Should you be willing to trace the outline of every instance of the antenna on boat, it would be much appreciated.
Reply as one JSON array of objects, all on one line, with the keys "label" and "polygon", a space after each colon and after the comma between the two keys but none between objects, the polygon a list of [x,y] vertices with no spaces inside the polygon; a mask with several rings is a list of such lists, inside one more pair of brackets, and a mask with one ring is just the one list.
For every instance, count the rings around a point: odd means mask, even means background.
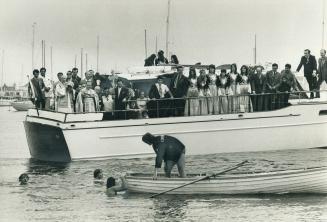
[{"label": "antenna on boat", "polygon": [[324,36],[325,32],[324,34],[325,30],[325,0],[323,0],[323,12],[322,27],[322,49],[324,48],[324,44],[325,38]]},{"label": "antenna on boat", "polygon": [[168,0],[168,11],[166,23],[166,55],[168,55],[169,51],[168,52],[169,48],[169,25],[170,9],[170,0]]},{"label": "antenna on boat", "polygon": [[97,35],[97,63],[96,72],[99,72],[99,35]]},{"label": "antenna on boat", "polygon": [[32,25],[32,71],[34,68],[34,55],[35,41],[35,28],[36,24],[35,21]]},{"label": "antenna on boat", "polygon": [[147,58],[147,33],[146,29],[144,30],[145,36],[145,58]]},{"label": "antenna on boat", "polygon": [[254,40],[254,65],[258,64],[257,63],[257,48],[256,39],[256,35],[255,33]]},{"label": "antenna on boat", "polygon": [[77,67],[77,55],[75,54],[74,68],[75,67]]},{"label": "antenna on boat", "polygon": [[81,79],[83,79],[83,48],[81,48],[81,68],[80,66],[81,74]]}]

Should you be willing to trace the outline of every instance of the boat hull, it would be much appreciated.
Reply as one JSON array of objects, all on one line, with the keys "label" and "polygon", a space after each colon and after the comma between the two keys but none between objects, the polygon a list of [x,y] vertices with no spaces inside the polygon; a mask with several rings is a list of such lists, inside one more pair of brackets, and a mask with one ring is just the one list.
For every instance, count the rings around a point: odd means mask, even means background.
[{"label": "boat hull", "polygon": [[[154,155],[153,148],[142,142],[141,137],[147,132],[157,135],[167,134],[176,137],[186,145],[186,155],[196,155],[233,152],[266,151],[271,150],[300,149],[327,147],[327,138],[324,134],[327,130],[327,104],[317,104],[313,105],[301,105],[293,106],[280,110],[267,112],[203,116],[181,117],[116,121],[102,121],[103,113],[83,114],[69,114],[55,113],[39,110],[28,113],[25,123],[25,128],[29,146],[33,158],[52,161],[51,156],[44,154],[41,159],[39,154],[46,151],[38,142],[40,134],[28,132],[36,129],[28,127],[29,123],[37,123],[37,126],[51,129],[48,134],[60,134],[65,141],[60,143],[64,150],[68,149],[71,160],[88,159],[119,158],[134,158]],[[58,144],[55,136],[46,136],[49,143]],[[65,157],[65,161],[70,160]]]},{"label": "boat hull", "polygon": [[24,126],[31,157],[35,159],[46,161],[63,162],[70,162],[71,158],[68,147],[61,129],[57,127],[51,126],[46,125],[38,123],[28,122],[24,121]]},{"label": "boat hull", "polygon": [[34,106],[32,102],[30,101],[18,101],[14,102],[11,102],[11,105],[15,110],[20,111],[28,111],[26,110],[30,109],[34,108]]},{"label": "boat hull", "polygon": [[[224,175],[201,181],[169,192],[166,194],[227,194],[231,195],[240,194],[273,194],[296,193],[327,193],[327,168],[325,167],[302,170],[293,170],[276,172],[264,173]],[[159,193],[182,185],[200,178],[202,176],[187,178],[159,178],[154,181],[150,175],[127,175],[126,178],[128,190],[129,192],[142,193]]]}]

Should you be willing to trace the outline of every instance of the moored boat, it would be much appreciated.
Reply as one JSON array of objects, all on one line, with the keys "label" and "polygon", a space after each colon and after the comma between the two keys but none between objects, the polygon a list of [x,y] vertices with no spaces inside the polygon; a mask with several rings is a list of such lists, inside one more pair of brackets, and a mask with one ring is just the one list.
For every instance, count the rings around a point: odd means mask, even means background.
[{"label": "moored boat", "polygon": [[145,133],[150,132],[155,135],[171,135],[177,138],[185,144],[187,155],[211,154],[216,153],[257,151],[317,148],[327,147],[327,102],[307,102],[303,101],[282,109],[272,111],[234,114],[226,114],[195,116],[172,117],[141,119],[113,120],[106,120],[104,112],[92,113],[63,113],[32,109],[28,111],[24,125],[31,157],[39,160],[67,162],[73,160],[115,158],[135,158],[155,155],[152,148],[142,142],[141,138]]},{"label": "moored boat", "polygon": [[11,102],[11,106],[16,110],[19,111],[28,111],[26,110],[31,109],[35,107],[33,103],[29,100],[25,100],[27,101],[15,101]]},{"label": "moored boat", "polygon": [[[271,172],[251,173],[238,173],[222,175],[194,183],[169,192],[166,194],[229,194],[233,195],[238,194],[273,194],[296,193],[327,193],[327,167],[317,167],[313,168],[292,170],[287,170]],[[150,194],[160,193],[168,190],[196,180],[204,176],[199,174],[188,175],[186,178],[173,177],[169,178],[163,177],[159,177],[154,181],[151,174],[133,173],[126,175],[127,188],[129,192],[144,193],[152,193]]]}]

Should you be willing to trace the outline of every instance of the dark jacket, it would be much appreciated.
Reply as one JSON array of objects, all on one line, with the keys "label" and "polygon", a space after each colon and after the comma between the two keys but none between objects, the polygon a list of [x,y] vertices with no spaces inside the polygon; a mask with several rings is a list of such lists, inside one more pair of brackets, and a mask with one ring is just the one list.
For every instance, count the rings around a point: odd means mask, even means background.
[{"label": "dark jacket", "polygon": [[126,102],[123,102],[123,99],[127,99],[129,95],[129,91],[128,88],[123,86],[121,89],[119,96],[118,95],[118,87],[115,88],[115,100],[114,98],[115,106],[115,110],[125,110],[126,108]]},{"label": "dark jacket", "polygon": [[[276,90],[279,86],[281,83],[281,75],[280,73],[276,71],[275,75],[274,72],[271,70],[266,73],[266,83],[264,87],[264,92],[268,93],[272,93],[277,91]],[[276,87],[275,88],[273,91],[272,87]]]},{"label": "dark jacket", "polygon": [[327,58],[326,60],[322,58],[319,58],[318,63],[319,64],[318,67],[318,71],[319,81],[322,82],[323,80],[327,80]]},{"label": "dark jacket", "polygon": [[256,74],[252,74],[250,80],[251,89],[252,93],[254,90],[256,94],[264,93],[264,86],[266,83],[266,75],[265,77],[262,73],[260,77],[258,77],[260,76]]},{"label": "dark jacket", "polygon": [[[170,87],[169,88],[171,92],[175,98],[181,98],[185,96],[186,96],[189,86],[189,80],[183,74],[178,77],[179,74],[177,73],[175,73],[170,83]],[[176,87],[175,88],[175,83],[177,78],[179,78],[177,81]]]},{"label": "dark jacket", "polygon": [[79,76],[74,77],[73,75],[72,78],[72,82],[74,83],[74,87],[73,87],[75,90],[78,89],[81,79]]},{"label": "dark jacket", "polygon": [[161,136],[156,136],[155,140],[153,144],[153,148],[156,153],[156,158],[155,167],[157,168],[161,168],[162,162],[163,159],[166,162],[168,160],[176,162],[178,161],[182,153],[185,153],[185,145],[177,139],[171,136],[168,136],[165,135]]},{"label": "dark jacket", "polygon": [[[43,96],[42,90],[44,87],[44,83],[42,78],[35,78],[35,77],[30,80],[30,83],[32,83],[32,85],[31,87],[31,84],[29,84],[28,89],[29,94],[31,97],[34,96],[37,100],[41,100],[44,99]],[[34,95],[33,94],[32,91],[33,92],[36,94]],[[32,88],[30,88],[33,87],[33,91]]]},{"label": "dark jacket", "polygon": [[304,55],[303,57],[302,55],[300,63],[298,66],[296,71],[299,72],[302,67],[303,65],[304,67],[304,76],[307,76],[312,74],[314,70],[317,70],[317,63],[315,57],[316,56],[310,55],[308,61],[307,59]]}]

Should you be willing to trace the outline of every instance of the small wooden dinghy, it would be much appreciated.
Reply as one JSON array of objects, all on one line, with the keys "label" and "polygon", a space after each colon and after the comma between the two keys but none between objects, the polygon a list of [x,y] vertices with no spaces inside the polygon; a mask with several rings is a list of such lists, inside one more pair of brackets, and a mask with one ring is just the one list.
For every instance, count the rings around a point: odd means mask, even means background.
[{"label": "small wooden dinghy", "polygon": [[[270,172],[229,174],[217,176],[188,185],[169,192],[166,194],[271,194],[294,193],[327,193],[327,167],[317,167],[313,168],[292,170],[287,170]],[[131,192],[144,193],[160,193],[191,182],[196,180],[207,175],[189,175],[185,178],[180,178],[176,176],[171,178],[167,178],[159,175],[156,181],[152,179],[153,175],[147,174],[134,173],[126,175],[126,179],[128,190]]]}]

